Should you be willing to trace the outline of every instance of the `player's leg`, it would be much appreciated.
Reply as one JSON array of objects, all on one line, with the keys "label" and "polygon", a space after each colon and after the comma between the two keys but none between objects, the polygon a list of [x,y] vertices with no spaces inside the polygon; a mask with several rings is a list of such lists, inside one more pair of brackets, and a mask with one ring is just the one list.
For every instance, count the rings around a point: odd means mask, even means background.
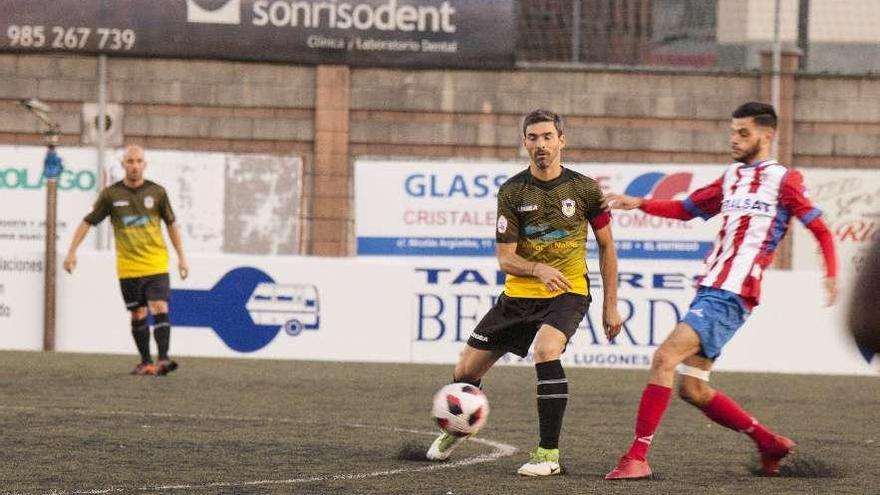
[{"label": "player's leg", "polygon": [[130,313],[131,333],[140,357],[140,361],[131,373],[137,375],[154,375],[156,370],[150,352],[150,334],[147,316],[147,305],[145,296],[143,292],[142,278],[120,279],[120,289],[127,309]]},{"label": "player's leg", "polygon": [[590,302],[590,297],[582,295],[568,293],[535,303],[534,311],[542,323],[535,336],[533,350],[537,381],[537,406],[539,421],[540,440],[537,449],[531,453],[530,460],[519,469],[519,474],[531,476],[543,476],[561,474],[560,457],[558,445],[564,414],[568,399],[568,381],[561,363],[561,357],[569,341],[586,315]]},{"label": "player's leg", "polygon": [[130,310],[131,320],[131,329],[133,338],[140,356],[140,363],[132,370],[131,374],[138,375],[153,375],[156,371],[150,352],[150,332],[147,317],[147,309],[144,305]]},{"label": "player's leg", "polygon": [[709,387],[710,371],[713,361],[701,356],[693,356],[685,361],[679,372],[682,376],[679,385],[679,394],[683,399],[701,410],[707,417],[720,425],[747,435],[754,441],[760,452],[762,461],[762,471],[767,475],[778,475],[780,461],[793,451],[794,442],[787,438],[776,434],[767,428],[732,399],[722,392]]},{"label": "player's leg", "polygon": [[170,285],[168,273],[147,277],[144,289],[147,299],[150,312],[153,317],[153,334],[158,350],[158,359],[156,371],[158,375],[166,375],[177,368],[177,363],[169,358],[170,337],[171,331],[168,302],[170,295]]},{"label": "player's leg", "polygon": [[[508,297],[502,294],[491,309],[484,315],[471,334],[455,368],[452,381],[470,383],[476,386],[480,386],[482,378],[500,357],[507,352],[514,352],[521,356],[526,356],[535,328],[523,330],[523,318],[530,304],[527,300]],[[443,431],[433,442],[426,454],[429,460],[447,460],[455,448],[462,444],[469,437],[465,436],[455,436]],[[525,339],[522,334],[528,335]]]},{"label": "player's leg", "polygon": [[492,350],[478,349],[469,345],[466,345],[460,356],[453,373],[453,382],[469,383],[475,386],[480,387],[482,378],[505,352],[501,350]]},{"label": "player's leg", "polygon": [[[453,375],[453,382],[464,382],[479,387],[483,376],[506,351],[500,350],[478,349],[470,345],[466,345],[455,368]],[[426,454],[426,458],[430,460],[441,461],[448,459],[456,448],[467,440],[470,435],[458,436],[443,432],[433,441]]]},{"label": "player's leg", "polygon": [[616,468],[606,475],[606,479],[636,479],[650,476],[651,471],[646,459],[651,442],[669,403],[677,365],[700,351],[700,337],[688,323],[680,322],[655,352],[652,361],[649,382],[643,391],[636,417],[634,440],[626,454],[621,458]]},{"label": "player's leg", "polygon": [[558,444],[565,410],[568,398],[568,382],[560,359],[568,340],[567,335],[551,325],[545,324],[538,330],[534,343],[534,356],[537,379],[537,404],[540,438],[538,448],[531,453],[529,462],[519,468],[518,473],[527,476],[544,476],[561,474]]}]

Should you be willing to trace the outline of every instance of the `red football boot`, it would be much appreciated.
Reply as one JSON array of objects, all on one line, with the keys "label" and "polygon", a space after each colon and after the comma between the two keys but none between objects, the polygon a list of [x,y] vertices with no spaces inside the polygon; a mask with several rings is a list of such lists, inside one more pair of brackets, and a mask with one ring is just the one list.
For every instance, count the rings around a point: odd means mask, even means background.
[{"label": "red football boot", "polygon": [[760,452],[762,468],[762,473],[766,476],[775,476],[779,474],[781,460],[794,452],[795,442],[788,438],[780,435],[776,435],[775,440],[775,444],[769,448]]},{"label": "red football boot", "polygon": [[619,459],[618,466],[605,476],[605,480],[634,479],[641,479],[650,477],[652,473],[651,469],[646,460],[640,460],[630,457],[624,456]]}]

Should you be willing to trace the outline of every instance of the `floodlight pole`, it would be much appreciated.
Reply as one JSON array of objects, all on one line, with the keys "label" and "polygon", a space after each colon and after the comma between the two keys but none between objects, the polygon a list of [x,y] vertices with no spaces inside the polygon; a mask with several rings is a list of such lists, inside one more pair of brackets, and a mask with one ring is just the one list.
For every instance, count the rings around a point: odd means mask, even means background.
[{"label": "floodlight pole", "polygon": [[[771,103],[778,113],[780,104],[781,68],[781,50],[780,27],[781,22],[780,15],[781,7],[780,0],[775,0],[774,9],[773,46],[772,55],[773,53],[772,63],[771,90]],[[778,138],[771,144],[773,158],[778,157]]]},{"label": "floodlight pole", "polygon": [[44,161],[43,179],[46,183],[46,209],[44,275],[44,328],[43,351],[55,351],[56,301],[56,271],[57,255],[56,251],[57,189],[57,180],[63,170],[63,163],[56,150],[61,133],[60,125],[50,117],[51,109],[43,103],[34,99],[20,101],[19,103],[30,111],[49,128],[43,135],[48,149]]}]

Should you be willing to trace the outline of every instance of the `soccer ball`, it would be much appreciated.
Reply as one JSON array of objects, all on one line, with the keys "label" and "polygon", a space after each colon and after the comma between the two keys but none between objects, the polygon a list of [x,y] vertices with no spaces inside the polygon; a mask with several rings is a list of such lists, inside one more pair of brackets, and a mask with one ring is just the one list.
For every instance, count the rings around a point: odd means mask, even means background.
[{"label": "soccer ball", "polygon": [[454,383],[445,386],[436,393],[433,400],[432,416],[442,430],[452,435],[459,436],[471,435],[478,431],[485,425],[489,412],[489,406],[487,398],[479,388],[466,383]]}]

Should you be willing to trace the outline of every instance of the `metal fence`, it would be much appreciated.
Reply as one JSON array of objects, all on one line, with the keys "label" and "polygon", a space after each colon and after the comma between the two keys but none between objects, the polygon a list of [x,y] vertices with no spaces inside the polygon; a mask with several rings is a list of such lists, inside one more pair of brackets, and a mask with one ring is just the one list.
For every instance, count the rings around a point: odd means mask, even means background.
[{"label": "metal fence", "polygon": [[867,74],[880,74],[880,31],[876,27],[880,21],[880,0],[765,0],[758,2],[747,0],[517,0],[517,27],[516,60],[520,63],[551,63],[621,65],[748,70],[759,67],[760,52],[779,45],[784,49],[798,49],[802,52],[801,69],[816,72]]}]

